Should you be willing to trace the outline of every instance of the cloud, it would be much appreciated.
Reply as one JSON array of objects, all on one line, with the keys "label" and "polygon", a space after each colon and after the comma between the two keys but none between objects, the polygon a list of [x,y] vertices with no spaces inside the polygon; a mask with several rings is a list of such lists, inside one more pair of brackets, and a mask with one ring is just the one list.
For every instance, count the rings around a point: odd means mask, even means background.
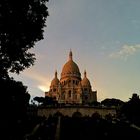
[{"label": "cloud", "polygon": [[125,44],[127,45],[123,45],[121,49],[119,51],[111,53],[109,56],[111,58],[120,58],[126,60],[127,60],[128,57],[132,55],[133,55],[140,50],[140,44],[133,45],[129,45]]}]

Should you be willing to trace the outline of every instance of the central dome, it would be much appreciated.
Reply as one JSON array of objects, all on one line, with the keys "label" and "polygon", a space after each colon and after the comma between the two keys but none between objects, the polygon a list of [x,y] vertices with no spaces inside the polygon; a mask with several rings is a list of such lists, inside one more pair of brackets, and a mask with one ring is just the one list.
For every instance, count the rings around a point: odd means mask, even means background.
[{"label": "central dome", "polygon": [[69,74],[72,73],[70,74],[75,73],[75,74],[78,73],[79,75],[79,72],[80,74],[79,69],[77,65],[74,61],[70,60],[63,66],[62,73],[63,74],[67,74],[65,73]]},{"label": "central dome", "polygon": [[61,75],[61,79],[67,77],[68,77],[71,76],[69,77],[73,76],[81,79],[81,75],[77,64],[72,60],[72,53],[70,50],[69,56],[69,60],[63,67]]}]

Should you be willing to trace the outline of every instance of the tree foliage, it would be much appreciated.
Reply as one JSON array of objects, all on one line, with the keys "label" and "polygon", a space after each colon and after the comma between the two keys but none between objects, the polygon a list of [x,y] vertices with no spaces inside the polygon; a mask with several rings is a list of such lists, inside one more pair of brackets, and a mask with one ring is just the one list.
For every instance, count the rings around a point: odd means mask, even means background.
[{"label": "tree foliage", "polygon": [[34,47],[35,43],[40,40],[43,39],[43,27],[46,27],[45,22],[48,15],[48,13],[46,3],[49,0],[0,0],[0,77],[9,77],[8,74],[10,72],[16,73],[18,74],[26,68],[27,68],[34,64],[34,60],[35,60],[34,54],[29,52],[28,50]]},{"label": "tree foliage", "polygon": [[[5,116],[9,111],[9,110],[13,112],[12,113],[10,117],[12,118],[12,115],[15,119],[15,116],[21,118],[19,117],[24,117],[23,114],[25,114],[27,108],[29,104],[30,95],[27,90],[27,87],[22,84],[22,82],[16,81],[12,79],[7,80],[6,78],[6,80],[0,79],[1,98],[1,102],[3,105],[2,104],[5,113],[6,110],[6,112]],[[7,117],[9,117],[8,115]]]},{"label": "tree foliage", "polygon": [[0,77],[1,101],[1,130],[3,130],[5,135],[4,134],[4,139],[10,140],[11,139],[21,139],[21,137],[24,132],[24,128],[25,121],[23,120],[27,120],[28,114],[28,110],[30,95],[27,90],[27,87],[22,84],[22,82],[16,81],[12,79],[1,79]]},{"label": "tree foliage", "polygon": [[56,98],[54,97],[45,96],[47,97],[39,97],[37,96],[33,98],[33,100],[38,102],[38,103],[46,106],[47,105],[53,105],[57,104]]},{"label": "tree foliage", "polygon": [[127,119],[132,122],[140,126],[140,118],[139,120],[140,116],[140,101],[139,97],[135,92],[133,95],[132,93],[132,98],[130,98],[130,100],[123,105],[121,109],[121,113],[124,114]]},{"label": "tree foliage", "polygon": [[18,134],[23,132],[22,128],[24,123],[24,121],[27,116],[27,111],[29,103],[30,96],[27,90],[27,87],[22,84],[22,82],[16,81],[9,77],[9,72],[20,74],[20,72],[34,64],[35,59],[35,55],[28,51],[35,46],[35,43],[43,39],[43,35],[46,19],[48,15],[48,12],[46,4],[47,0],[0,0],[0,85],[1,95],[2,111],[1,116],[3,117],[1,126],[4,126],[1,128],[5,128],[4,131],[8,132],[7,139],[22,139],[20,138],[16,138]]},{"label": "tree foliage", "polygon": [[40,104],[44,102],[45,98],[43,97],[39,97],[37,96],[32,99]]},{"label": "tree foliage", "polygon": [[116,106],[120,106],[124,104],[124,102],[119,99],[111,98],[112,99],[108,98],[106,100],[105,98],[102,102],[101,100],[101,104],[108,107],[114,106],[118,107]]}]

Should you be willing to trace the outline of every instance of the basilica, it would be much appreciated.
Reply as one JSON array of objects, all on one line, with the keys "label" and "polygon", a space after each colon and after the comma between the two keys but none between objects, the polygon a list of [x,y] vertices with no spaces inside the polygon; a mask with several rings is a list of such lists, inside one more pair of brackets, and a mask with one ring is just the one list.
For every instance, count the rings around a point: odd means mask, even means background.
[{"label": "basilica", "polygon": [[87,104],[92,103],[96,101],[97,101],[97,91],[92,91],[92,88],[89,79],[87,78],[87,74],[85,70],[84,73],[83,78],[81,78],[81,74],[78,65],[73,61],[72,52],[71,50],[69,53],[69,58],[67,62],[64,65],[62,69],[62,71],[60,79],[58,79],[57,75],[57,71],[55,72],[55,76],[53,80],[51,81],[50,90],[47,92],[45,92],[45,96],[54,97],[55,97],[58,102],[58,103],[73,104]]}]

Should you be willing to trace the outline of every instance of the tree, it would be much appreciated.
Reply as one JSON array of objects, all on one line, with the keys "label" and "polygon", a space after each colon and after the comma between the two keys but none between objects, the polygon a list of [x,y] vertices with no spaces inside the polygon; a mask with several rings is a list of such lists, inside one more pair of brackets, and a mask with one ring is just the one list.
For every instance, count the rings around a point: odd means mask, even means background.
[{"label": "tree", "polygon": [[28,52],[29,49],[33,48],[36,42],[42,39],[43,39],[43,29],[46,25],[45,24],[46,19],[48,15],[47,7],[46,6],[46,2],[48,2],[48,0],[0,0],[0,77],[4,78],[8,78],[9,76],[9,72],[16,73],[18,74],[26,68],[27,68],[34,64],[34,62],[35,58],[33,53]]},{"label": "tree", "polygon": [[[22,82],[16,81],[12,79],[1,79],[0,77],[0,81],[1,99],[1,130],[4,130],[4,134],[6,134],[3,138],[8,140],[11,139],[21,139],[21,136],[24,132],[23,127],[26,123],[25,122],[28,116],[27,111],[29,103],[30,95],[27,90],[27,87],[22,84]],[[19,136],[20,138],[16,138]],[[8,131],[8,135],[7,133]]]},{"label": "tree", "polygon": [[[34,47],[35,43],[43,39],[43,35],[46,19],[49,14],[48,13],[46,3],[49,0],[0,0],[0,87],[1,93],[2,113],[4,125],[1,125],[4,129],[8,133],[7,137],[11,137],[8,139],[22,139],[16,137],[19,133],[23,132],[20,128],[24,124],[24,120],[26,115],[27,109],[29,102],[30,96],[27,91],[27,87],[22,84],[22,82],[18,82],[12,79],[9,75],[10,72],[19,74],[20,72],[34,64],[35,59],[35,55],[29,52],[30,49]],[[9,138],[4,138],[7,139]]]},{"label": "tree", "polygon": [[133,93],[132,95],[132,99],[131,97],[130,100],[123,105],[121,109],[121,113],[124,115],[125,115],[126,118],[133,123],[134,123],[140,126],[140,118],[139,120],[140,116],[140,101],[139,96],[135,93]]},{"label": "tree", "polygon": [[57,105],[58,103],[55,97],[48,97],[50,96],[43,97],[39,97],[37,96],[32,99],[35,101],[36,101],[41,105],[46,105],[44,106],[51,105]]},{"label": "tree", "polygon": [[33,100],[38,102],[40,105],[42,102],[42,105],[45,99],[44,97],[39,97],[37,96],[33,98]]},{"label": "tree", "polygon": [[[27,87],[22,84],[22,82],[13,80],[13,79],[8,80],[6,79],[7,80],[0,79],[0,88],[2,92],[1,97],[1,104],[2,102],[4,107],[5,105],[5,108],[4,108],[7,114],[8,112],[9,114],[9,110],[13,111],[12,112],[12,114],[10,115],[11,119],[13,115],[13,118],[19,118],[24,117],[23,114],[25,114],[27,108],[29,104],[30,95],[27,90]],[[8,115],[7,117],[9,117]]]},{"label": "tree", "polygon": [[125,103],[119,99],[111,98],[112,99],[107,98],[102,101],[101,102],[102,105],[109,107],[114,106],[119,107],[117,106],[121,106]]}]

